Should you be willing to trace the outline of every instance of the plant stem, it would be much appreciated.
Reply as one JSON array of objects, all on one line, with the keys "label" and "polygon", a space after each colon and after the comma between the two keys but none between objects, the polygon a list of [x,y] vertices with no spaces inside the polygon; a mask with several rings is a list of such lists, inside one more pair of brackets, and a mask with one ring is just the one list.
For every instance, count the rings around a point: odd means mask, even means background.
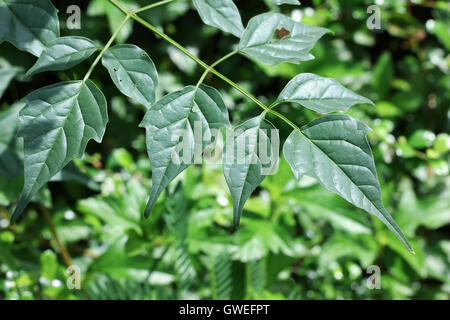
[{"label": "plant stem", "polygon": [[[270,113],[281,119],[290,125],[295,130],[300,130],[296,125],[281,114],[277,112],[272,110],[259,100],[250,93],[228,78],[224,75],[214,69],[212,65],[210,66],[194,55],[173,39],[169,36],[163,32],[159,30],[154,26],[148,22],[141,18],[133,12],[131,12],[121,5],[119,1],[115,0],[108,0],[113,4],[119,9],[130,17],[168,42],[178,49],[198,64],[205,69],[204,77],[209,71],[215,75],[220,78],[238,91],[256,104],[268,113]],[[233,52],[219,60],[218,63],[219,63],[239,52],[240,51],[233,51]]]},{"label": "plant stem", "polygon": [[268,113],[272,114],[281,119],[284,121],[295,130],[301,131],[299,127],[298,126],[283,115],[278,112],[271,109],[269,109]]},{"label": "plant stem", "polygon": [[60,239],[58,235],[55,227],[53,223],[50,215],[47,208],[43,206],[40,206],[40,210],[43,215],[43,216],[49,227],[55,241],[59,249],[61,255],[66,266],[68,267],[72,265],[72,261],[69,253],[65,246]]},{"label": "plant stem", "polygon": [[83,83],[84,82],[89,78],[95,67],[98,63],[102,57],[104,53],[111,45],[123,27],[128,21],[130,19],[131,13],[128,13],[122,22],[117,28],[112,36],[96,58],[83,79]]},{"label": "plant stem", "polygon": [[[178,43],[167,35],[159,30],[155,27],[146,21],[134,14],[132,14],[131,17],[132,18],[153,32],[171,44],[178,49],[205,69],[209,69],[209,66]],[[114,0],[109,0],[112,1],[116,1]]]},{"label": "plant stem", "polygon": [[174,1],[176,0],[164,0],[145,6],[140,8],[133,11],[135,14],[151,9],[155,7],[169,3]]},{"label": "plant stem", "polygon": [[213,68],[216,66],[239,52],[239,50],[234,50],[236,51],[233,51],[221,58],[212,64],[211,64],[209,68],[205,70],[198,82],[196,86],[198,87],[204,80],[207,75],[211,70]]}]

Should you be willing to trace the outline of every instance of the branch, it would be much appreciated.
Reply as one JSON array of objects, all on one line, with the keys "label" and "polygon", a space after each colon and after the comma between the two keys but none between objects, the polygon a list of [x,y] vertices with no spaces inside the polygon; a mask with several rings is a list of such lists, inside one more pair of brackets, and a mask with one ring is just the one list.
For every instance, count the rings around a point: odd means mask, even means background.
[{"label": "branch", "polygon": [[[271,109],[251,94],[234,82],[221,73],[215,70],[212,65],[210,66],[194,55],[173,39],[169,36],[163,32],[159,30],[154,26],[148,22],[141,18],[134,12],[130,11],[120,4],[120,2],[116,0],[108,0],[115,6],[128,16],[129,15],[133,19],[163,39],[171,44],[182,52],[206,70],[206,72],[210,72],[220,78],[256,104],[264,110],[264,113],[269,113],[274,115],[279,118],[285,122],[294,129],[300,131],[299,127],[297,126],[291,121],[281,114]],[[223,58],[227,58],[234,54],[240,52],[238,51],[231,53]],[[218,62],[224,61],[221,58]]]},{"label": "branch", "polygon": [[40,206],[40,210],[45,220],[48,225],[56,243],[62,256],[64,262],[67,267],[71,266],[72,264],[72,260],[68,251],[65,246],[60,239],[58,235],[55,227],[51,219],[51,217],[49,213],[47,208],[43,206]]}]

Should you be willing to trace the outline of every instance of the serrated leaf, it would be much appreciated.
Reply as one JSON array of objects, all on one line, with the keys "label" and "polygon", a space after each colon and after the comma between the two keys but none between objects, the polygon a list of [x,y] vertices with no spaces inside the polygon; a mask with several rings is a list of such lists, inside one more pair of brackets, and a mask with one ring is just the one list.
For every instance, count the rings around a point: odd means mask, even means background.
[{"label": "serrated leaf", "polygon": [[121,45],[117,45],[105,51],[102,58],[103,65],[107,68],[112,79],[117,88],[125,95],[148,107],[155,102],[155,94],[158,83],[158,77],[155,65],[145,51],[134,45],[126,44]]},{"label": "serrated leaf", "polygon": [[49,0],[0,0],[0,43],[6,40],[21,50],[29,52],[35,56],[39,56],[49,43],[59,36],[59,22],[56,9]]},{"label": "serrated leaf", "polygon": [[240,52],[252,58],[256,59],[269,65],[275,65],[284,62],[297,63],[315,58],[309,53],[315,44],[322,36],[330,31],[324,28],[305,25],[297,22],[279,13],[268,12],[257,16],[251,19],[243,33],[239,45]]},{"label": "serrated leaf", "polygon": [[284,154],[292,169],[297,179],[303,175],[308,175],[316,179],[327,189],[339,195],[356,206],[376,216],[391,230],[410,252],[414,252],[400,229],[389,213],[382,205],[380,189],[372,153],[366,138],[366,134],[371,131],[366,125],[346,115],[329,115],[317,119],[298,130],[294,130],[288,138],[283,149]]},{"label": "serrated leaf", "polygon": [[23,99],[26,105],[20,112],[20,122],[18,135],[24,138],[25,167],[25,184],[17,206],[11,219],[13,223],[18,219],[27,205],[43,185],[73,159],[81,157],[89,140],[93,138],[96,142],[101,142],[108,119],[106,101],[101,91],[88,79],[86,82],[80,81],[63,82],[36,90]]},{"label": "serrated leaf", "polygon": [[199,13],[202,20],[205,24],[218,28],[225,32],[231,33],[237,37],[240,38],[244,30],[240,14],[236,6],[232,0],[193,0],[194,5]]},{"label": "serrated leaf", "polygon": [[[227,137],[223,158],[223,165],[224,175],[233,199],[234,224],[238,227],[245,202],[264,179],[271,171],[276,164],[276,160],[278,155],[278,149],[276,149],[278,136],[273,132],[277,132],[275,128],[271,123],[259,116],[247,121],[234,129],[231,136]],[[274,145],[272,139],[276,140]]]},{"label": "serrated leaf", "polygon": [[[210,145],[210,141],[198,141],[194,136],[194,126],[202,130],[200,138],[211,133],[211,129],[219,129],[225,127],[230,127],[227,110],[219,93],[213,88],[201,84],[200,88],[188,86],[179,91],[171,93],[160,100],[148,110],[140,126],[146,128],[147,136],[147,148],[152,168],[152,188],[149,200],[144,214],[148,216],[161,193],[171,181],[194,161],[194,157],[199,156],[206,146]],[[181,143],[184,150],[180,150],[180,138],[183,139]]]},{"label": "serrated leaf", "polygon": [[91,40],[87,38],[75,36],[68,36],[55,39],[45,49],[40,56],[38,60],[26,74],[27,77],[45,71],[57,71],[69,69],[89,58],[99,47]]},{"label": "serrated leaf", "polygon": [[274,4],[278,5],[287,4],[296,5],[300,5],[300,1],[296,0],[271,0]]},{"label": "serrated leaf", "polygon": [[338,111],[345,111],[352,106],[359,103],[366,103],[373,104],[373,102],[366,98],[356,94],[342,86],[340,83],[333,79],[321,77],[317,75],[308,73],[298,75],[287,84],[278,97],[273,106],[288,102],[296,103],[322,114]]}]

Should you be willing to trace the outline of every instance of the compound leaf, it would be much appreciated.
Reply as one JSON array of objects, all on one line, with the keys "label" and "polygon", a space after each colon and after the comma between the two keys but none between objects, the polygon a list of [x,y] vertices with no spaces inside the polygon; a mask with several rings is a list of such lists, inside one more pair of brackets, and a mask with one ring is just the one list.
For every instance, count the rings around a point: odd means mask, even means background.
[{"label": "compound leaf", "polygon": [[[194,162],[194,157],[198,156],[212,142],[202,139],[206,136],[211,136],[211,129],[219,129],[225,127],[230,127],[228,112],[219,93],[214,89],[204,85],[198,87],[188,86],[179,91],[168,94],[148,110],[140,126],[146,128],[147,149],[152,169],[152,188],[150,196],[144,215],[148,216],[161,193],[174,178]],[[201,139],[194,137],[194,129]]]},{"label": "compound leaf", "polygon": [[0,0],[0,43],[3,41],[8,41],[21,50],[29,52],[35,56],[39,56],[49,43],[59,36],[59,22],[56,9],[49,0]]},{"label": "compound leaf", "polygon": [[223,165],[224,175],[233,199],[234,223],[238,227],[244,205],[246,201],[267,175],[271,173],[273,168],[277,164],[278,152],[278,142],[279,138],[273,125],[261,116],[258,116],[247,121],[234,129],[231,136],[227,137],[223,159]]},{"label": "compound leaf", "polygon": [[244,30],[240,14],[236,6],[232,0],[194,0],[194,5],[199,13],[202,20],[205,24],[218,28],[225,32],[231,33],[237,37],[240,38]]},{"label": "compound leaf", "polygon": [[345,111],[353,105],[360,103],[366,103],[373,104],[373,102],[366,98],[356,94],[342,86],[340,83],[333,79],[321,77],[317,75],[308,73],[298,75],[290,81],[282,91],[273,105],[278,105],[287,102],[293,102],[320,113],[324,114],[336,111]]},{"label": "compound leaf", "polygon": [[99,47],[91,40],[87,38],[75,36],[69,36],[67,37],[61,37],[52,41],[42,53],[38,60],[26,74],[28,77],[35,74],[46,71],[57,71],[69,69],[89,58]]},{"label": "compound leaf", "polygon": [[316,179],[327,189],[339,195],[356,206],[376,216],[391,230],[410,252],[414,252],[405,236],[382,203],[380,189],[372,153],[366,138],[366,134],[371,131],[367,126],[347,115],[329,115],[317,119],[298,130],[294,130],[288,138],[284,146],[283,151],[285,157],[289,163],[295,176],[298,180],[302,175],[308,175]]},{"label": "compound leaf", "polygon": [[239,49],[241,53],[270,65],[275,65],[284,62],[297,63],[315,58],[309,53],[315,44],[322,36],[330,31],[324,28],[305,25],[297,22],[279,13],[269,12],[253,17],[249,22],[241,38],[239,45]]},{"label": "compound leaf", "polygon": [[126,44],[117,45],[105,51],[102,58],[103,65],[107,68],[112,79],[117,88],[125,95],[148,107],[155,102],[155,94],[158,83],[158,77],[156,68],[153,62],[145,51],[134,45]]},{"label": "compound leaf", "polygon": [[24,98],[25,106],[20,113],[19,136],[24,138],[24,160],[25,184],[17,206],[11,219],[13,224],[19,217],[32,198],[46,182],[61,170],[74,158],[82,156],[89,139],[101,142],[108,119],[106,101],[102,92],[88,79],[86,82],[80,81],[63,82],[36,90]]}]

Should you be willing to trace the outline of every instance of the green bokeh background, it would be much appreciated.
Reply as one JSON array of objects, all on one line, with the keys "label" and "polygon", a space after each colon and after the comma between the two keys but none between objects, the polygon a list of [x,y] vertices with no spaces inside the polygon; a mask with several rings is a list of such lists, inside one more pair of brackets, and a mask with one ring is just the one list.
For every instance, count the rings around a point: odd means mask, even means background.
[{"label": "green bokeh background", "polygon": [[[411,255],[382,223],[326,190],[307,176],[296,182],[287,163],[282,158],[278,173],[267,178],[247,202],[239,230],[233,229],[231,198],[219,165],[204,164],[190,167],[168,187],[147,221],[142,215],[151,185],[151,168],[146,154],[144,130],[137,127],[146,110],[119,94],[102,65],[98,65],[91,77],[108,99],[110,121],[102,144],[90,143],[84,159],[78,159],[58,177],[41,191],[18,224],[9,227],[8,220],[23,185],[20,143],[14,137],[20,105],[14,104],[28,93],[43,86],[84,76],[94,58],[66,72],[49,72],[26,79],[24,75],[36,59],[4,42],[0,46],[0,89],[5,89],[0,101],[0,134],[16,147],[12,159],[0,154],[0,256],[0,299],[7,299],[346,299],[450,299],[450,181],[449,177],[450,121],[450,10],[448,1],[377,1],[381,16],[381,30],[368,30],[366,21],[370,15],[365,11],[374,1],[303,1],[301,6],[273,6],[269,0],[236,1],[245,25],[252,16],[271,10],[280,11],[304,23],[330,28],[334,33],[321,39],[312,52],[317,59],[296,65],[286,63],[271,67],[236,56],[216,68],[264,102],[271,103],[287,82],[298,73],[307,72],[334,78],[350,89],[373,100],[377,106],[357,105],[346,112],[373,128],[368,138],[373,148],[385,206],[410,239],[416,255]],[[178,0],[171,4],[143,13],[142,17],[156,25],[209,64],[231,51],[237,43],[236,39],[202,23],[190,1]],[[134,22],[122,31],[118,41],[136,44],[148,52],[158,68],[160,83],[158,97],[196,82],[203,71],[181,53]],[[123,16],[105,0],[77,1],[82,10],[80,30],[68,30],[66,9],[73,1],[53,2],[59,10],[62,35],[83,35],[104,44]],[[223,96],[234,125],[258,114],[259,108],[216,77],[209,75],[204,83],[216,87]],[[52,224],[71,257],[72,263],[80,267],[82,290],[69,290],[66,286],[67,268],[51,229]],[[314,112],[285,104],[278,109],[299,126],[319,116]],[[378,265],[381,271],[381,289],[369,289],[367,267]],[[283,141],[291,131],[285,124],[273,119]],[[152,1],[122,0],[124,4],[138,7]],[[13,74],[9,83],[3,74]]]}]

